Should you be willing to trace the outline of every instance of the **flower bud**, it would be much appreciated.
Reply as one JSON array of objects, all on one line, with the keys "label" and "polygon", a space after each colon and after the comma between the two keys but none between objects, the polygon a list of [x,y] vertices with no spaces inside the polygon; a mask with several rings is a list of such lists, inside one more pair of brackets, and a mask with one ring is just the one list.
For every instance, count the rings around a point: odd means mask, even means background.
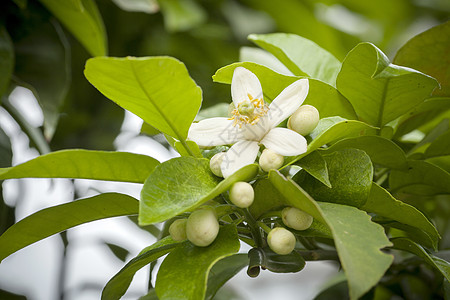
[{"label": "flower bud", "polygon": [[307,135],[313,131],[316,127],[319,121],[319,113],[317,109],[313,106],[309,105],[301,105],[292,115],[289,119],[287,124],[288,128],[295,131],[303,136]]},{"label": "flower bud", "polygon": [[201,209],[195,211],[191,214],[187,220],[186,227],[186,233],[188,240],[197,246],[201,247],[205,247],[209,245],[214,241],[218,234],[219,230],[219,224],[216,216],[214,211],[210,209]]},{"label": "flower bud", "polygon": [[296,230],[304,230],[308,229],[311,225],[313,221],[313,217],[305,212],[301,210],[294,207],[287,207],[282,210],[282,217],[283,223],[287,226]]},{"label": "flower bud", "polygon": [[211,158],[210,163],[210,168],[213,174],[219,177],[223,177],[221,166],[225,153],[226,152],[221,152],[216,154]]},{"label": "flower bud", "polygon": [[268,235],[267,241],[271,250],[278,254],[282,255],[286,255],[290,253],[294,250],[296,242],[295,236],[288,230],[282,227],[277,227],[272,229]]},{"label": "flower bud", "polygon": [[249,183],[245,182],[237,182],[235,183],[234,183],[230,190],[230,199],[232,203],[238,207],[242,208],[246,208],[248,207],[253,203],[254,199],[254,192],[253,188]]},{"label": "flower bud", "polygon": [[266,172],[267,172],[272,169],[278,169],[283,165],[284,161],[284,156],[281,155],[269,149],[264,149],[259,159],[259,164],[262,169]]},{"label": "flower bud", "polygon": [[173,240],[177,241],[181,241],[186,240],[187,236],[186,235],[186,227],[187,219],[177,219],[170,225],[169,229],[169,233]]}]

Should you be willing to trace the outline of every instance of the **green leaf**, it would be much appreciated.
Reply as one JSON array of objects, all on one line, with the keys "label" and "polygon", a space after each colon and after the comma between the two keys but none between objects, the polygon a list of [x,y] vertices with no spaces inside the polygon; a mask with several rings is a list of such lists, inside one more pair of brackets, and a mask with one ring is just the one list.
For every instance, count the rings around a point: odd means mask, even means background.
[{"label": "green leaf", "polygon": [[200,107],[202,99],[202,92],[189,75],[183,63],[171,57],[152,57],[136,58],[132,57],[122,58],[97,57],[88,60],[85,69],[85,76],[99,91],[122,107],[137,115],[150,125],[184,143],[187,136],[188,130]]},{"label": "green leaf", "polygon": [[145,122],[144,121],[141,127],[141,134],[145,134],[149,136],[153,136],[161,133],[160,131],[152,126]]},{"label": "green leaf", "polygon": [[343,139],[334,144],[325,151],[331,152],[347,148],[354,148],[362,150],[369,155],[373,163],[386,167],[394,169],[407,169],[406,155],[400,147],[392,141],[379,136],[362,136],[360,137]]},{"label": "green leaf", "polygon": [[360,208],[370,213],[374,213],[380,216],[388,218],[419,229],[425,232],[429,237],[432,242],[434,248],[436,248],[440,237],[439,233],[430,221],[418,210],[415,207],[405,203],[396,199],[386,190],[375,183],[372,183],[372,187],[367,202]]},{"label": "green leaf", "polygon": [[199,146],[193,141],[186,141],[186,144],[189,149],[190,149],[191,153],[188,152],[181,142],[176,141],[174,144],[174,147],[177,152],[182,156],[192,156],[192,153],[194,157],[201,158],[203,157],[200,150]]},{"label": "green leaf", "polygon": [[136,272],[160,257],[168,253],[181,244],[175,241],[169,236],[158,241],[145,249],[136,257],[131,260],[116,274],[109,280],[103,290],[101,299],[104,300],[120,299],[125,294]]},{"label": "green leaf", "polygon": [[[230,84],[233,76],[234,69],[239,66],[246,68],[252,72],[257,76],[261,83],[266,102],[270,102],[277,96],[290,84],[303,77],[299,76],[288,76],[280,74],[264,66],[255,63],[247,62],[241,62],[229,65],[219,69],[213,77],[213,81],[217,82]],[[309,92],[307,97],[304,102],[315,107],[319,110],[321,118],[333,116],[340,116],[347,119],[356,119],[356,115],[353,108],[348,100],[344,97],[333,87],[319,80],[309,78]]]},{"label": "green leaf", "polygon": [[249,36],[249,40],[271,53],[281,61],[294,75],[301,76],[306,76],[323,81],[335,87],[337,75],[341,66],[340,61],[327,51],[312,41],[294,34],[278,33],[272,34],[253,34]]},{"label": "green leaf", "polygon": [[277,171],[270,171],[269,178],[273,184],[291,205],[305,211],[319,221],[327,225],[331,230],[340,260],[347,277],[350,291],[350,299],[357,299],[365,293],[378,282],[392,262],[393,257],[380,251],[380,249],[391,245],[384,232],[383,228],[379,225],[372,222],[369,215],[365,212],[354,207],[332,203],[319,203],[315,201],[300,187],[295,182],[290,179],[286,178]]},{"label": "green leaf", "polygon": [[[0,28],[0,86],[0,96],[4,94],[9,84],[13,69],[14,65],[14,51],[12,42],[7,31],[3,25]],[[1,102],[1,96],[0,98],[0,104]]]},{"label": "green leaf", "polygon": [[296,165],[298,165],[306,172],[325,185],[330,188],[332,187],[330,182],[329,177],[326,160],[321,156],[319,152],[315,151],[296,162]]},{"label": "green leaf", "polygon": [[101,56],[107,54],[107,39],[104,25],[97,7],[93,0],[69,0],[65,1],[53,0],[40,0],[40,2],[46,6],[59,20],[80,42],[92,56]]},{"label": "green leaf", "polygon": [[410,160],[408,163],[408,171],[393,170],[390,175],[389,180],[390,189],[394,192],[406,192],[419,195],[440,194],[446,194],[450,193],[450,174],[444,170],[437,166],[425,161],[420,161]]},{"label": "green leaf", "polygon": [[158,161],[153,158],[148,156],[124,152],[113,152],[84,150],[79,149],[75,150],[62,150],[43,155],[29,161],[13,167],[5,168],[0,168],[0,180],[6,179],[19,178],[76,178],[143,183],[148,176],[159,163]]},{"label": "green leaf", "polygon": [[418,70],[432,76],[438,80],[440,84],[440,89],[436,89],[433,93],[434,96],[450,96],[450,65],[446,61],[448,62],[448,54],[450,51],[450,21],[447,22],[432,28],[414,37],[405,44],[397,53],[394,59],[394,63],[410,67]]},{"label": "green leaf", "polygon": [[159,8],[158,2],[155,0],[113,0],[114,3],[123,10],[131,12],[142,12],[151,14],[154,13],[158,12]]},{"label": "green leaf", "polygon": [[293,273],[301,271],[305,266],[305,261],[301,255],[297,252],[293,250],[290,254],[284,255],[280,255],[274,252],[268,247],[262,248],[253,248],[248,252],[249,264],[247,273],[250,277],[254,277],[259,276],[260,268],[267,269],[275,273]]},{"label": "green leaf", "polygon": [[443,156],[450,155],[450,130],[447,130],[447,131],[438,137],[431,143],[427,149],[426,148],[425,154],[428,158],[438,156]]},{"label": "green leaf", "polygon": [[129,253],[130,252],[126,249],[118,245],[105,242],[106,245],[117,258],[124,262],[126,261],[126,258]]},{"label": "green leaf", "polygon": [[356,149],[344,149],[322,156],[327,166],[329,179],[331,187],[325,185],[314,177],[303,171],[301,171],[294,176],[293,180],[302,187],[309,194],[316,200],[320,201],[336,203],[360,207],[366,202],[369,196],[373,177],[373,167],[369,156],[363,151]]},{"label": "green leaf", "polygon": [[[0,168],[5,167],[11,165],[13,153],[12,154],[11,142],[9,136],[5,133],[1,127],[0,128]],[[0,170],[0,175],[1,173],[1,168]]]},{"label": "green leaf", "polygon": [[442,259],[432,255],[428,254],[421,246],[406,238],[395,238],[390,241],[393,243],[393,248],[406,251],[416,255],[421,258],[430,265],[438,270],[446,279],[446,280],[450,281],[450,263]]},{"label": "green leaf", "polygon": [[138,201],[132,197],[123,194],[113,193],[105,193],[99,195],[44,209],[37,212],[21,220],[12,226],[4,233],[0,237],[0,261],[15,252],[25,247],[45,238],[81,224],[101,219],[120,216],[138,214]]},{"label": "green leaf", "polygon": [[206,20],[207,15],[203,8],[196,2],[192,0],[160,0],[158,1],[161,6],[161,11],[164,16],[165,27],[171,32],[182,31],[186,31],[199,26]]},{"label": "green leaf", "polygon": [[204,299],[207,288],[208,273],[215,263],[224,257],[229,256],[239,251],[240,245],[235,225],[227,225],[220,228],[219,234],[214,242],[207,247],[197,247],[190,243],[184,243],[169,254],[162,263],[158,272],[156,283],[156,291],[159,299]]},{"label": "green leaf", "polygon": [[267,212],[280,209],[286,205],[284,199],[278,192],[272,184],[267,178],[263,178],[256,181],[253,185],[254,192],[255,196],[252,204],[249,208],[249,210],[253,216],[257,219],[262,215]]},{"label": "green leaf", "polygon": [[230,188],[232,184],[238,181],[249,181],[258,173],[258,165],[254,164],[243,167],[232,175],[221,181],[218,177],[214,176],[210,170],[208,159],[198,159],[190,157],[180,157],[172,159],[161,164],[152,172],[145,182],[141,194],[139,221],[140,225],[144,225],[161,222],[173,217],[181,213],[192,210],[209,200],[213,199]]},{"label": "green leaf", "polygon": [[337,79],[337,85],[338,89],[352,104],[360,120],[364,121],[379,128],[404,114],[414,107],[418,105],[428,98],[435,87],[437,83],[432,77],[411,69],[391,64],[385,54],[373,45],[369,43],[361,43],[350,51],[343,63]]}]

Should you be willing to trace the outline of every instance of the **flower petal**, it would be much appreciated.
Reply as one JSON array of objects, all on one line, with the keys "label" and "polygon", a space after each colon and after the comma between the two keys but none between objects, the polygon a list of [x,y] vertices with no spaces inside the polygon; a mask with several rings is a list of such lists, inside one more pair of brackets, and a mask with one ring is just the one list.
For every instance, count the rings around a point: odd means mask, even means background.
[{"label": "flower petal", "polygon": [[305,138],[299,134],[292,130],[285,128],[281,128],[277,127],[270,130],[261,142],[267,148],[281,155],[286,156],[292,156],[299,155],[307,151],[307,142]]},{"label": "flower petal", "polygon": [[308,79],[301,79],[296,81],[284,89],[272,102],[269,106],[268,117],[269,121],[272,125],[272,128],[278,125],[284,120],[295,112],[301,105],[304,101],[307,96],[309,89],[309,84]]},{"label": "flower petal", "polygon": [[258,143],[254,141],[250,141],[242,140],[233,145],[226,153],[223,157],[223,160],[221,166],[222,173],[225,178],[233,174],[234,172],[247,165],[254,163],[258,153],[259,149]]},{"label": "flower petal", "polygon": [[203,120],[197,123],[193,123],[190,128],[188,134],[188,139],[194,141],[200,146],[216,146],[221,145],[232,144],[241,139],[243,139],[243,135],[241,131],[238,126],[233,126],[233,120],[223,117],[216,117]]},{"label": "flower petal", "polygon": [[232,79],[231,88],[231,92],[234,105],[237,107],[240,102],[244,101],[249,99],[248,95],[250,94],[253,99],[258,99],[263,97],[262,88],[260,83],[258,79],[255,74],[248,70],[242,67],[237,67],[234,71]]}]

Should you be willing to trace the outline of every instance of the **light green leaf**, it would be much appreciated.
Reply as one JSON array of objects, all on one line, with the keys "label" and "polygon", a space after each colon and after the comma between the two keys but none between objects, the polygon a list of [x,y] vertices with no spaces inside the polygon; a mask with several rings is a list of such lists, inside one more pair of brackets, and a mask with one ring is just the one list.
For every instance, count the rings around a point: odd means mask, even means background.
[{"label": "light green leaf", "polygon": [[347,277],[350,293],[350,299],[355,300],[365,293],[378,282],[393,261],[393,257],[380,251],[380,249],[391,245],[384,232],[383,228],[379,225],[372,222],[370,216],[365,212],[350,206],[331,203],[316,202],[300,187],[296,183],[290,179],[286,178],[277,171],[270,171],[269,178],[273,184],[291,205],[305,211],[319,221],[328,226],[331,230],[339,257],[343,268]]},{"label": "light green leaf", "polygon": [[140,225],[145,225],[164,221],[186,211],[192,210],[209,200],[213,199],[230,188],[232,184],[238,181],[250,181],[257,173],[259,168],[256,164],[245,166],[232,175],[221,181],[218,177],[214,176],[210,170],[209,161],[206,159],[199,159],[188,157],[181,157],[172,159],[161,164],[152,172],[145,182],[141,194],[139,221]]},{"label": "light green leaf", "polygon": [[[309,93],[303,104],[312,105],[318,109],[321,118],[336,116],[340,116],[347,119],[356,119],[356,115],[353,108],[348,100],[344,97],[333,87],[319,80],[309,78]],[[255,63],[245,62],[232,64],[219,69],[213,77],[213,81],[217,82],[230,84],[233,76],[234,69],[239,66],[246,68],[251,71],[257,76],[261,83],[266,102],[270,102],[277,96],[290,84],[303,77],[299,76],[288,76],[280,74],[264,66]]]},{"label": "light green leaf", "polygon": [[92,56],[101,56],[107,54],[107,39],[104,25],[97,7],[94,0],[68,0],[64,1],[54,0],[40,0],[40,2],[46,6],[59,20],[80,42]]},{"label": "light green leaf", "polygon": [[146,248],[136,257],[131,260],[117,273],[107,283],[103,290],[101,299],[104,300],[120,299],[125,294],[136,272],[153,261],[168,253],[181,244],[175,241],[169,236],[168,236]]},{"label": "light green leaf", "polygon": [[440,89],[436,89],[433,93],[434,96],[450,96],[450,66],[448,63],[448,53],[450,53],[450,21],[447,22],[432,28],[414,37],[405,44],[397,53],[394,59],[395,64],[411,67],[432,76],[438,80],[440,84]]},{"label": "light green leaf", "polygon": [[[12,73],[14,65],[14,51],[12,42],[7,31],[3,25],[0,28],[0,96],[5,92],[8,86]],[[1,97],[0,98],[0,104],[1,102]]]},{"label": "light green leaf", "polygon": [[337,88],[352,104],[359,118],[370,124],[380,128],[384,125],[406,113],[411,109],[421,103],[429,96],[438,83],[432,77],[411,69],[391,64],[385,54],[373,45],[369,43],[361,43],[350,51],[343,63],[337,79]]},{"label": "light green leaf", "polygon": [[0,237],[0,261],[15,252],[27,246],[52,235],[87,222],[113,217],[138,214],[138,201],[127,195],[115,193],[105,193],[99,195],[44,209],[33,214],[21,220],[12,226],[4,233]]},{"label": "light green leaf", "polygon": [[360,137],[343,139],[337,142],[325,151],[331,152],[346,148],[356,148],[365,151],[370,157],[373,163],[386,167],[394,169],[407,169],[406,155],[400,147],[392,141],[379,136],[362,136]]},{"label": "light green leaf", "polygon": [[99,91],[122,107],[139,116],[146,122],[161,131],[179,140],[184,144],[187,136],[188,130],[200,107],[202,99],[202,92],[189,75],[183,63],[171,57],[117,58],[99,57],[87,60],[85,71],[85,76]]},{"label": "light green leaf", "polygon": [[209,118],[218,117],[228,117],[229,107],[230,107],[230,103],[219,103],[217,104],[212,106],[205,109],[201,109],[195,119],[197,121],[198,121]]},{"label": "light green leaf", "polygon": [[305,171],[319,181],[325,185],[330,188],[332,187],[330,182],[329,177],[326,160],[321,156],[319,152],[315,151],[296,162],[296,165],[298,165]]},{"label": "light green leaf", "polygon": [[0,180],[16,178],[74,178],[91,179],[143,183],[148,176],[159,163],[157,160],[148,156],[124,152],[114,152],[83,150],[65,150],[53,152],[36,158],[29,161],[13,167],[5,168],[0,168]]},{"label": "light green leaf", "polygon": [[281,61],[294,75],[301,76],[306,76],[323,81],[335,87],[336,78],[341,66],[340,61],[327,51],[312,41],[294,34],[278,33],[272,34],[253,34],[249,36],[249,40],[271,53]]},{"label": "light green leaf", "polygon": [[447,131],[435,139],[429,146],[425,151],[425,154],[427,158],[438,156],[443,156],[450,155],[450,130],[447,130]]},{"label": "light green leaf", "polygon": [[199,146],[193,141],[186,141],[186,145],[187,145],[191,152],[191,153],[188,152],[181,142],[177,141],[175,141],[174,146],[175,150],[182,156],[193,156],[199,158],[203,158]]},{"label": "light green leaf", "polygon": [[145,134],[149,136],[153,136],[161,133],[160,131],[152,126],[145,122],[144,121],[141,127],[141,134]]},{"label": "light green leaf", "polygon": [[208,273],[216,262],[225,257],[235,253],[239,250],[240,246],[235,225],[227,225],[220,228],[219,234],[214,242],[207,247],[197,247],[190,243],[183,244],[171,252],[164,260],[159,269],[156,281],[156,292],[159,299],[204,299],[207,288]]},{"label": "light green leaf", "polygon": [[131,12],[142,12],[151,14],[159,11],[159,6],[157,1],[155,0],[113,0],[114,3],[123,10]]},{"label": "light green leaf", "polygon": [[174,32],[179,31],[186,31],[196,27],[202,24],[206,19],[207,15],[203,8],[195,1],[191,0],[158,0],[161,7],[161,12],[163,13],[165,25],[168,31]]},{"label": "light green leaf", "polygon": [[439,233],[430,221],[418,210],[415,207],[405,203],[396,199],[386,190],[375,183],[372,183],[372,187],[367,202],[363,205],[361,209],[371,213],[397,221],[401,223],[415,227],[425,232],[432,242],[434,248],[436,248],[440,237]]}]

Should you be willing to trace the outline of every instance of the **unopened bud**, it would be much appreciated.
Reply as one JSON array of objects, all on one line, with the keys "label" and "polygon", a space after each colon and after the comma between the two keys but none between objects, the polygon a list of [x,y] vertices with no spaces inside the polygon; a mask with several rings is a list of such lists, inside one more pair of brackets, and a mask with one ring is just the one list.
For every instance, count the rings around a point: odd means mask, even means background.
[{"label": "unopened bud", "polygon": [[313,106],[309,105],[301,105],[292,115],[289,119],[287,124],[288,128],[295,131],[300,134],[304,136],[309,134],[315,129],[318,124],[319,120],[319,113],[317,109]]},{"label": "unopened bud", "polygon": [[311,225],[313,221],[313,217],[305,212],[301,210],[294,207],[287,207],[282,210],[282,217],[283,223],[287,226],[296,230],[304,230],[308,229]]},{"label": "unopened bud", "polygon": [[214,211],[210,209],[201,209],[193,212],[189,217],[186,224],[186,232],[188,240],[197,246],[201,247],[205,247],[209,245],[214,241],[218,234],[219,230],[219,224],[216,216]]},{"label": "unopened bud", "polygon": [[259,159],[259,164],[262,169],[263,170],[267,172],[272,169],[278,169],[283,165],[284,161],[284,156],[281,155],[269,149],[264,149]]},{"label": "unopened bud", "polygon": [[294,250],[296,242],[295,236],[288,230],[282,227],[277,227],[272,229],[268,235],[267,241],[271,250],[278,254],[282,255],[286,255],[290,253]]},{"label": "unopened bud", "polygon": [[221,166],[225,153],[226,152],[221,152],[216,154],[211,158],[210,163],[210,168],[213,174],[219,177],[223,177]]},{"label": "unopened bud", "polygon": [[248,207],[253,203],[254,199],[254,192],[253,188],[249,183],[245,182],[237,182],[235,183],[234,183],[230,190],[230,199],[232,203],[238,207],[242,208],[246,208]]},{"label": "unopened bud", "polygon": [[173,240],[177,241],[181,241],[186,240],[187,236],[186,233],[186,229],[187,219],[177,219],[170,225],[169,229],[169,233]]}]

